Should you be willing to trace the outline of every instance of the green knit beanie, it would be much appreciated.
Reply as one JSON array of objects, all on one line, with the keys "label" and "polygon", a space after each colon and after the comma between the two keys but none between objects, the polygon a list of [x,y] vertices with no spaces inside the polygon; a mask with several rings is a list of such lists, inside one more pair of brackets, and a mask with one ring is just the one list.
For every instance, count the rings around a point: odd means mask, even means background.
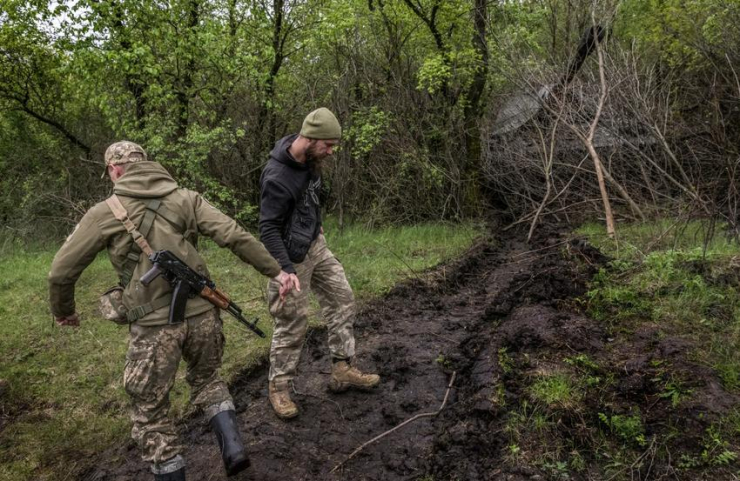
[{"label": "green knit beanie", "polygon": [[308,114],[304,120],[300,134],[304,137],[311,139],[319,139],[324,140],[341,138],[341,127],[335,115],[328,109],[322,107]]}]

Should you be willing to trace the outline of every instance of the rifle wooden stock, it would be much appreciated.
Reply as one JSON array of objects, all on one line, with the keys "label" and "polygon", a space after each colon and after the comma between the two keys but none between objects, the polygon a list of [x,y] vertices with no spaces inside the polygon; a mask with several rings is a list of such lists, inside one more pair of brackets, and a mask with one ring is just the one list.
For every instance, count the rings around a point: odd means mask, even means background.
[{"label": "rifle wooden stock", "polygon": [[221,291],[217,289],[212,289],[206,286],[200,293],[200,296],[207,300],[214,305],[222,309],[227,309],[230,302],[227,296],[223,295]]}]

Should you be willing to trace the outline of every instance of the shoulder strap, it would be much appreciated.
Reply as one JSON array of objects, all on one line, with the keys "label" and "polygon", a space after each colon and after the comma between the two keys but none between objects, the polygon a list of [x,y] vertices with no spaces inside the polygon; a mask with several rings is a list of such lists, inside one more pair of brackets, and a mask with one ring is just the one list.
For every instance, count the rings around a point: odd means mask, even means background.
[{"label": "shoulder strap", "polygon": [[135,268],[139,261],[140,254],[142,251],[149,257],[153,252],[145,237],[153,224],[154,216],[157,214],[148,209],[142,221],[141,228],[144,232],[140,232],[128,216],[128,213],[118,197],[114,194],[105,201],[113,213],[117,220],[121,222],[132,237],[134,241],[131,245],[121,272],[120,283],[124,287],[128,285],[131,280]]},{"label": "shoulder strap", "polygon": [[[146,206],[147,210],[153,212],[167,221],[181,234],[186,231],[187,227],[184,221],[174,212],[168,208],[158,199],[151,199],[147,201]],[[147,235],[141,227],[142,234]]]},{"label": "shoulder strap", "polygon": [[128,214],[117,195],[114,194],[105,201],[111,209],[116,219],[122,222],[127,231],[132,235],[134,241],[145,254],[150,255],[154,252],[153,251],[142,233],[138,231],[136,227],[130,219],[129,220]]}]

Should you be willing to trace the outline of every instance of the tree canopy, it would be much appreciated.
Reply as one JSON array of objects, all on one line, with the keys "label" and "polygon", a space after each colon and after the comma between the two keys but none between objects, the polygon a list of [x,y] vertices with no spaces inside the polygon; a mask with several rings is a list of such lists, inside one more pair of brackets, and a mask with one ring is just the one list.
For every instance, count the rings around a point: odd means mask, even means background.
[{"label": "tree canopy", "polygon": [[[628,0],[600,2],[581,0],[269,0],[85,0],[35,1],[3,0],[0,21],[0,220],[16,234],[62,235],[88,206],[104,197],[110,187],[99,180],[102,153],[111,142],[124,138],[141,143],[152,157],[169,168],[183,185],[197,189],[243,223],[256,221],[259,173],[276,139],[298,130],[306,112],[323,105],[336,112],[346,131],[342,146],[327,176],[327,207],[338,214],[382,223],[433,218],[462,218],[497,208],[515,219],[524,219],[542,204],[544,215],[592,198],[593,173],[575,176],[580,158],[561,162],[557,157],[570,151],[562,126],[587,124],[593,117],[601,70],[605,75],[605,106],[599,124],[621,140],[601,155],[621,154],[605,165],[610,195],[623,200],[617,185],[643,205],[678,200],[733,219],[735,197],[709,195],[717,185],[732,192],[737,164],[740,49],[740,4],[730,0]],[[518,93],[536,97],[544,86],[558,84],[533,127],[503,142],[493,134],[500,110]],[[605,54],[601,63],[592,55],[566,87],[563,80],[584,31],[596,22],[609,32],[599,47]],[[642,147],[628,156],[623,154],[639,137]],[[722,176],[706,170],[712,164],[721,166]],[[548,148],[550,132],[560,147]]]}]

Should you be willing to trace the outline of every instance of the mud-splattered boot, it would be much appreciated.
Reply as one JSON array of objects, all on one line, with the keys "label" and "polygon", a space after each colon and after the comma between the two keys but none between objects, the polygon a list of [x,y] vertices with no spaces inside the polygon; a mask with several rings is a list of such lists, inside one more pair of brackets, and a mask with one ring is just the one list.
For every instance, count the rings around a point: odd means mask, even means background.
[{"label": "mud-splattered boot", "polygon": [[155,481],[185,481],[185,461],[183,457],[179,455],[160,463],[152,465],[152,473],[153,471]]},{"label": "mud-splattered boot", "polygon": [[369,374],[363,373],[356,368],[352,366],[345,360],[340,360],[332,363],[332,373],[329,385],[329,389],[334,392],[341,392],[350,388],[354,388],[362,390],[369,390],[379,385],[380,379],[377,374]]},{"label": "mud-splattered boot", "polygon": [[298,414],[298,408],[294,402],[290,399],[290,382],[286,380],[287,381],[270,381],[268,389],[269,391],[269,400],[276,415],[282,419],[288,419],[296,417]]},{"label": "mud-splattered boot", "polygon": [[238,430],[236,419],[236,414],[234,410],[225,410],[210,418],[210,425],[216,436],[222,457],[227,476],[233,476],[245,470],[250,466],[250,462],[248,458]]}]

